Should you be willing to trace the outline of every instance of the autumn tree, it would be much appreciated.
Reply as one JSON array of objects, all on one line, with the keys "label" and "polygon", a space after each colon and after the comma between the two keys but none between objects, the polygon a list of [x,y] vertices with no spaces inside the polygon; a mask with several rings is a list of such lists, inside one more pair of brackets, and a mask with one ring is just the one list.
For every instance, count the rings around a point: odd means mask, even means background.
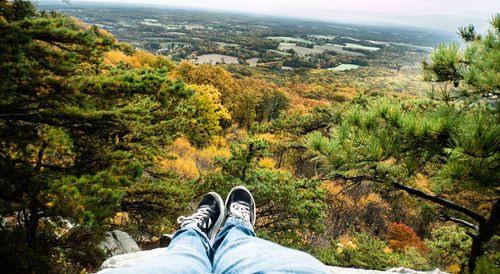
[{"label": "autumn tree", "polygon": [[223,107],[220,101],[220,92],[211,85],[196,85],[192,84],[185,87],[195,93],[191,98],[193,108],[194,106],[195,111],[192,118],[189,122],[193,126],[193,130],[186,132],[187,137],[195,144],[199,146],[208,143],[212,137],[216,136],[222,129],[219,122],[222,120],[230,120],[229,112]]},{"label": "autumn tree", "polygon": [[416,234],[414,230],[405,224],[401,223],[391,223],[388,228],[387,233],[388,245],[391,249],[398,250],[403,250],[409,247],[413,247],[417,248],[421,252],[425,251],[425,247],[423,242]]}]

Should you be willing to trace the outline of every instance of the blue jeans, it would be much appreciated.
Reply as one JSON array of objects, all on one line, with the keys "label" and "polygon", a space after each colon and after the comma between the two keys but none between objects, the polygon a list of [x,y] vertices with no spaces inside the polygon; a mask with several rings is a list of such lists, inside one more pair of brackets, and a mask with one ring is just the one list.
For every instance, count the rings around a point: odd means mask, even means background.
[{"label": "blue jeans", "polygon": [[212,247],[205,233],[192,228],[181,229],[176,232],[164,255],[154,257],[130,267],[106,269],[98,273],[107,274],[123,274],[128,273],[132,274],[145,273],[261,273],[331,273],[326,266],[309,254],[296,250],[284,247],[275,243],[258,238],[252,228],[243,221],[237,218],[229,218],[218,235]]}]

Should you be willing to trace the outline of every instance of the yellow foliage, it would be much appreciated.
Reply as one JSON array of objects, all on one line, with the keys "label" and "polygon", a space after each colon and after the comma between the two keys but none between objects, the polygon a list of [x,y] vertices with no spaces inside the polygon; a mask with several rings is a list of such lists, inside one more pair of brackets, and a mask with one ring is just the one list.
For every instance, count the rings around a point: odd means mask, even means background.
[{"label": "yellow foliage", "polygon": [[274,134],[270,133],[261,133],[263,134],[258,134],[257,133],[256,138],[264,140],[270,143],[275,143],[277,140],[276,136]]},{"label": "yellow foliage", "polygon": [[460,273],[461,271],[461,269],[459,265],[458,264],[455,264],[448,266],[446,270],[447,272],[454,273]]},{"label": "yellow foliage", "polygon": [[228,141],[229,142],[242,141],[247,138],[249,137],[248,131],[239,128],[235,125],[232,125],[227,131],[226,137]]},{"label": "yellow foliage", "polygon": [[219,66],[213,66],[209,64],[205,64],[197,65],[191,63],[187,61],[183,61],[176,67],[176,73],[186,82],[190,84],[203,85],[210,85],[216,88],[220,93],[220,98],[223,104],[226,97],[233,93],[235,81],[231,73]]},{"label": "yellow foliage", "polygon": [[179,137],[170,146],[168,150],[175,159],[159,159],[159,166],[165,170],[174,172],[188,179],[196,179],[200,176],[200,172],[210,171],[215,168],[214,163],[216,157],[230,157],[230,149],[226,146],[220,146],[212,145],[200,150],[198,150],[192,146],[188,140],[184,137]]},{"label": "yellow foliage", "polygon": [[113,51],[109,51],[104,54],[104,64],[116,65],[121,61],[127,63],[129,57],[122,52],[117,50],[111,50]]},{"label": "yellow foliage", "polygon": [[199,175],[198,169],[194,160],[190,158],[186,157],[179,157],[179,158],[172,160],[166,160],[162,162],[162,167],[169,171],[175,172],[185,178],[190,179],[197,179]]},{"label": "yellow foliage", "polygon": [[175,72],[173,76],[181,78],[182,77],[188,78],[187,77],[188,73],[196,67],[197,66],[193,63],[186,60],[182,60],[176,68]]},{"label": "yellow foliage", "polygon": [[[108,31],[104,29],[99,28],[97,31],[98,34],[103,37],[110,38],[114,40],[115,39],[113,35]],[[82,25],[81,27],[85,27],[86,26]],[[86,23],[82,23],[84,24]]]},{"label": "yellow foliage", "polygon": [[222,147],[228,147],[228,143],[226,139],[222,136],[215,136],[212,140],[212,145],[219,148]]},{"label": "yellow foliage", "polygon": [[138,50],[129,58],[129,62],[128,62],[132,67],[137,68],[145,68],[154,67],[155,62],[157,61],[158,56],[155,55],[147,51],[142,50]]},{"label": "yellow foliage", "polygon": [[185,178],[192,179],[196,179],[199,175],[198,169],[194,160],[193,159],[196,149],[192,147],[188,140],[182,137],[176,139],[171,145],[168,150],[176,159],[168,159],[160,161],[160,167],[167,171],[171,171],[177,173]]},{"label": "yellow foliage", "polygon": [[388,246],[386,246],[385,248],[384,246],[383,252],[387,254],[392,253],[392,249]]},{"label": "yellow foliage", "polygon": [[432,193],[432,192],[429,186],[430,186],[429,182],[427,177],[420,173],[417,173],[414,180],[415,182],[415,184],[419,189],[424,191],[428,193]]},{"label": "yellow foliage", "polygon": [[343,235],[338,238],[339,242],[344,248],[355,249],[357,247],[353,240],[355,240],[356,239],[352,239],[347,235]]},{"label": "yellow foliage", "polygon": [[197,145],[201,144],[205,145],[213,139],[222,129],[220,125],[220,120],[230,120],[230,115],[226,108],[222,106],[220,101],[219,92],[217,89],[210,85],[198,85],[190,84],[185,87],[194,91],[194,94],[191,99],[196,109],[196,114],[191,121],[192,127],[188,134],[188,138]]},{"label": "yellow foliage", "polygon": [[342,189],[342,187],[332,181],[331,181],[326,180],[322,181],[322,188],[326,190],[328,194],[333,196],[340,192]]},{"label": "yellow foliage", "polygon": [[169,152],[173,153],[178,156],[182,157],[187,156],[192,156],[195,152],[195,150],[187,139],[183,137],[179,137],[172,143],[169,149]]},{"label": "yellow foliage", "polygon": [[216,157],[226,157],[226,158],[230,156],[230,151],[228,147],[217,147],[213,145],[201,150],[197,151],[193,157],[193,158],[196,162],[198,167],[201,172],[213,170],[215,168],[214,163]]},{"label": "yellow foliage", "polygon": [[389,204],[382,199],[379,194],[373,192],[363,197],[359,200],[359,202],[360,206],[364,207],[371,203],[373,203],[382,208],[386,210],[388,210],[390,209]]},{"label": "yellow foliage", "polygon": [[263,168],[274,169],[276,163],[272,158],[266,157],[259,161],[259,166]]},{"label": "yellow foliage", "polygon": [[131,56],[127,55],[123,52],[118,50],[112,50],[104,53],[104,64],[113,65],[117,65],[122,62],[129,66],[133,68],[149,68],[154,67],[165,66],[171,69],[174,67],[173,63],[168,58],[148,52],[149,51],[139,50],[135,51]]},{"label": "yellow foliage", "polygon": [[81,30],[83,30],[83,31],[87,30],[90,26],[82,21],[73,16],[69,16],[68,19],[76,26]]},{"label": "yellow foliage", "polygon": [[129,220],[129,216],[128,212],[116,212],[115,217],[114,215],[112,223],[115,225],[122,225],[128,222]]}]

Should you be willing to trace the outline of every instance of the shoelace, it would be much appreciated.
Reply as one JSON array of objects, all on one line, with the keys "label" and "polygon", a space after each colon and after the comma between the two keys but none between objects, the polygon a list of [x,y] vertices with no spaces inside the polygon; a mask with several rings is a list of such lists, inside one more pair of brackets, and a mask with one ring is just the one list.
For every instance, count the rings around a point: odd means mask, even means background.
[{"label": "shoelace", "polygon": [[[188,223],[194,222],[198,224],[199,225],[203,224],[206,217],[210,215],[209,208],[204,207],[206,208],[199,208],[195,213],[190,216],[186,217],[187,216],[181,216],[177,218],[177,222],[182,225],[186,222],[190,222]],[[208,217],[209,221],[204,224],[206,224],[206,228],[210,227],[211,220]]]},{"label": "shoelace", "polygon": [[232,203],[230,208],[230,212],[229,216],[232,217],[238,217],[243,219],[249,222],[251,222],[250,217],[250,210],[248,206],[242,204],[236,203]]}]

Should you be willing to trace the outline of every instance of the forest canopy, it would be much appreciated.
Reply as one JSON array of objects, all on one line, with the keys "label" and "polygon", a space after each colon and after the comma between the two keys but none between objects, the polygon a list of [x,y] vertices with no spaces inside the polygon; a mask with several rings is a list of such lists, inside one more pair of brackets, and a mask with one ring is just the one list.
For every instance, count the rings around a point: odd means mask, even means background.
[{"label": "forest canopy", "polygon": [[[197,64],[187,61],[175,62],[168,58],[120,41],[109,32],[58,12],[39,10],[29,1],[0,0],[0,247],[0,269],[13,273],[83,273],[97,270],[107,254],[98,247],[107,230],[122,229],[135,239],[157,247],[161,234],[175,232],[177,215],[191,210],[190,203],[208,191],[217,191],[224,195],[235,185],[245,185],[254,193],[258,208],[256,230],[259,236],[309,252],[330,265],[384,270],[397,265],[426,271],[438,267],[450,272],[491,273],[498,270],[500,206],[499,197],[499,135],[500,15],[493,15],[490,28],[485,34],[478,34],[472,26],[459,29],[465,45],[441,43],[420,66],[423,79],[429,82],[427,94],[394,92],[412,85],[390,82],[386,76],[392,73],[380,68],[369,68],[355,72],[332,72],[315,69],[290,72],[236,65]],[[260,40],[251,44],[256,48],[276,47],[276,42]]]}]

